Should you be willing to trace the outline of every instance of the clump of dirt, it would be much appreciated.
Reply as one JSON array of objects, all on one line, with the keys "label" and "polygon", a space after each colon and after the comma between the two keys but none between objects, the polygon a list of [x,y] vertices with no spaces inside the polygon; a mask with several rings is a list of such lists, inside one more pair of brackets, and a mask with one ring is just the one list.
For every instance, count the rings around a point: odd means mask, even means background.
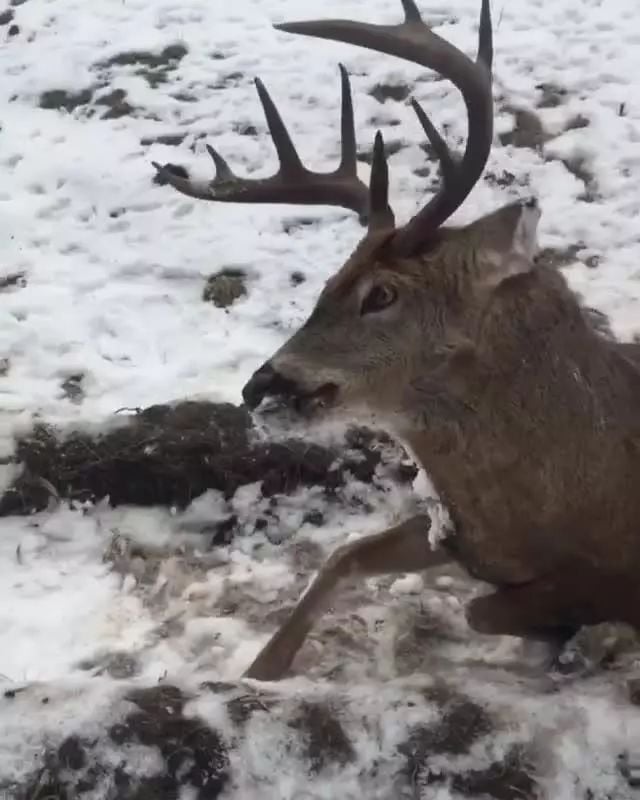
[{"label": "clump of dirt", "polygon": [[187,47],[181,43],[176,43],[168,46],[158,53],[144,50],[136,51],[126,51],[113,56],[97,64],[96,67],[100,70],[126,66],[134,67],[134,74],[144,78],[152,89],[169,80],[170,73],[175,70],[188,51]]},{"label": "clump of dirt", "polygon": [[246,78],[243,72],[234,71],[223,75],[210,87],[214,89],[221,90],[233,86],[237,86]]},{"label": "clump of dirt", "polygon": [[411,87],[403,83],[394,84],[384,83],[378,83],[367,93],[380,103],[384,103],[388,100],[392,100],[397,102],[401,102],[407,99],[411,93]]},{"label": "clump of dirt", "polygon": [[530,111],[525,109],[508,108],[507,110],[513,114],[514,121],[514,125],[511,131],[499,135],[500,142],[504,146],[510,145],[520,148],[526,148],[541,151],[545,143],[549,137],[546,133],[540,120],[537,115]]},{"label": "clump of dirt", "polygon": [[281,226],[283,231],[288,235],[294,231],[314,226],[318,224],[320,220],[316,217],[304,216],[296,216],[292,217],[286,217],[281,220]]},{"label": "clump of dirt", "polygon": [[235,301],[242,297],[247,295],[247,290],[246,286],[247,274],[243,269],[235,267],[227,267],[210,276],[206,282],[202,297],[203,301],[213,303],[216,307],[225,309],[232,305]]},{"label": "clump of dirt", "polygon": [[588,203],[597,201],[599,197],[597,184],[595,176],[589,167],[586,159],[582,157],[578,156],[561,160],[565,167],[570,172],[580,181],[584,184],[584,190],[578,198]]},{"label": "clump of dirt", "polygon": [[551,108],[561,106],[566,100],[568,91],[564,88],[552,82],[539,84],[535,87],[541,95],[536,107],[543,108]]},{"label": "clump of dirt", "polygon": [[129,103],[127,98],[128,96],[126,91],[121,89],[116,89],[102,95],[96,99],[96,105],[104,106],[108,109],[101,116],[102,119],[117,119],[126,116],[132,116],[135,111],[134,106]]},{"label": "clump of dirt", "polygon": [[457,694],[446,687],[437,686],[426,692],[425,699],[431,703],[436,703],[442,714],[436,723],[416,726],[411,732],[407,740],[399,746],[399,750],[406,758],[406,770],[408,774],[423,778],[429,774],[429,757],[447,754],[458,756],[467,753],[476,741],[494,731],[494,723],[486,710],[468,698]]},{"label": "clump of dirt", "polygon": [[50,110],[63,110],[71,112],[80,106],[89,104],[93,96],[93,88],[87,88],[72,92],[61,89],[54,89],[45,91],[40,95],[39,104],[40,108]]},{"label": "clump of dirt", "polygon": [[498,186],[502,188],[507,188],[513,185],[516,181],[516,175],[504,169],[500,174],[488,171],[484,174],[483,179],[485,182],[492,186]]},{"label": "clump of dirt", "polygon": [[[126,698],[134,708],[121,722],[111,726],[107,733],[111,750],[117,749],[122,758],[115,761],[104,758],[104,743],[100,739],[88,741],[73,734],[44,754],[42,765],[23,786],[8,786],[9,796],[18,800],[34,800],[38,798],[55,798],[59,800],[87,797],[116,797],[120,800],[167,800],[178,797],[185,788],[196,800],[217,800],[229,781],[229,759],[226,745],[219,734],[196,716],[184,716],[184,705],[190,698],[173,686],[162,686],[133,690]],[[130,753],[131,745],[142,745],[158,751],[163,766],[154,774],[140,773]]]},{"label": "clump of dirt", "polygon": [[303,739],[304,755],[309,763],[311,772],[316,773],[329,766],[336,765],[344,766],[355,759],[355,749],[344,728],[340,721],[338,711],[326,703],[316,702],[302,702],[295,715],[288,723]]},{"label": "clump of dirt", "polygon": [[[539,788],[535,779],[535,763],[531,752],[522,744],[515,744],[507,752],[503,759],[474,770],[457,770],[455,757],[466,755],[477,742],[496,733],[496,723],[487,710],[469,698],[444,686],[437,686],[426,692],[426,699],[437,704],[442,714],[438,721],[429,725],[417,726],[398,750],[407,758],[405,770],[415,787],[422,788],[433,785],[447,784],[453,791],[469,797],[486,797],[498,800],[512,800],[517,797],[533,799],[539,797]],[[451,766],[434,768],[431,758],[451,755]]]},{"label": "clump of dirt", "polygon": [[62,394],[71,402],[75,404],[80,404],[84,398],[85,394],[83,386],[84,376],[82,373],[69,375],[62,383],[61,386]]},{"label": "clump of dirt", "polygon": [[140,145],[146,147],[155,144],[159,144],[169,146],[180,146],[188,134],[182,133],[180,134],[160,134],[160,135],[144,137],[140,139]]},{"label": "clump of dirt", "polygon": [[0,277],[0,291],[10,290],[16,288],[24,288],[26,285],[26,275],[24,271],[18,271],[20,272],[9,273]]},{"label": "clump of dirt", "polygon": [[564,131],[583,129],[587,127],[591,124],[589,118],[588,118],[581,114],[576,114],[568,120],[564,126]]},{"label": "clump of dirt", "polygon": [[584,243],[580,242],[568,245],[563,248],[546,247],[540,250],[536,257],[536,263],[544,267],[555,269],[559,269],[575,263],[579,261],[578,253],[585,248]]},{"label": "clump of dirt", "polygon": [[152,89],[169,80],[170,73],[176,69],[188,50],[182,43],[167,46],[158,53],[147,51],[125,51],[93,65],[93,70],[97,75],[94,85],[74,91],[54,88],[43,92],[39,99],[39,106],[44,109],[71,112],[82,106],[88,106],[87,115],[96,114],[96,106],[106,106],[106,111],[102,112],[101,119],[116,119],[143,111],[130,104],[126,90],[118,88],[110,89],[110,73],[117,67],[133,67],[134,74],[145,79]]},{"label": "clump of dirt", "polygon": [[547,247],[540,250],[536,257],[536,263],[542,266],[555,269],[560,269],[571,265],[580,262],[591,269],[597,268],[600,263],[600,257],[596,254],[585,255],[586,245],[582,242],[578,242],[562,248]]},{"label": "clump of dirt", "polygon": [[29,513],[46,508],[52,496],[63,499],[96,502],[108,496],[111,505],[132,504],[147,506],[159,505],[183,508],[208,489],[217,489],[229,500],[240,486],[260,482],[263,497],[289,493],[301,486],[320,485],[329,499],[353,476],[362,482],[372,483],[379,464],[389,464],[394,478],[407,483],[417,472],[406,464],[406,455],[383,434],[360,428],[348,430],[343,447],[314,444],[302,439],[271,441],[258,437],[246,407],[206,402],[186,401],[173,405],[156,405],[137,412],[115,429],[95,435],[82,431],[64,432],[50,425],[40,424],[16,442],[15,461],[22,465],[22,473],[0,499],[0,515]]},{"label": "clump of dirt", "polygon": [[535,779],[535,766],[531,757],[526,748],[519,746],[514,746],[507,753],[503,759],[494,762],[484,769],[470,770],[452,775],[450,784],[453,791],[469,797],[486,797],[498,800],[537,800],[540,796],[540,788]]}]

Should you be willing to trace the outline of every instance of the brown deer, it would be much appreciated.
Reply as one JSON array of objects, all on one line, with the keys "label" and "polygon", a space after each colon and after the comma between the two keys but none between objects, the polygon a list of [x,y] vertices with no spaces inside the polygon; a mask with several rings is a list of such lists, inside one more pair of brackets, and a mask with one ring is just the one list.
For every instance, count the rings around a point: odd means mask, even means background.
[{"label": "brown deer", "polygon": [[342,159],[334,173],[315,173],[304,167],[277,110],[260,80],[255,80],[281,166],[269,179],[239,179],[212,147],[216,178],[198,183],[171,166],[155,164],[161,178],[186,195],[212,201],[327,204],[350,208],[368,222],[368,232],[341,269],[328,281],[306,323],[252,376],[242,394],[252,410],[270,396],[304,419],[369,410],[402,440],[429,474],[452,519],[455,531],[435,550],[428,542],[429,517],[416,517],[386,531],[341,547],[331,555],[287,620],[251,664],[246,676],[269,681],[284,675],[318,616],[327,608],[340,581],[357,577],[420,571],[455,559],[474,577],[493,585],[494,592],[474,598],[467,606],[468,624],[479,632],[563,642],[581,626],[608,621],[640,625],[640,377],[634,349],[605,336],[558,271],[536,263],[536,229],[540,211],[534,198],[512,203],[464,227],[443,227],[481,177],[492,143],[492,29],[488,0],[482,0],[477,60],[473,61],[425,25],[413,0],[402,0],[406,19],[399,25],[377,25],[341,20],[298,22],[276,26],[281,30],[360,45],[432,68],[460,89],[468,111],[468,138],[463,158],[456,158],[416,101],[412,104],[441,167],[441,188],[407,224],[397,228],[388,201],[388,176],[381,134],[376,135],[369,189],[357,178],[355,138],[349,80],[342,66]]}]

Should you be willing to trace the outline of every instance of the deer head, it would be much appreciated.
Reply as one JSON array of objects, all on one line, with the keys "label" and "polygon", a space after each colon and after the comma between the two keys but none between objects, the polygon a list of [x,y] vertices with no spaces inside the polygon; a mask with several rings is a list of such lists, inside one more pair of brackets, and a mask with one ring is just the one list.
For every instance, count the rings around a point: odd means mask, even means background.
[{"label": "deer head", "polygon": [[333,173],[316,173],[304,167],[274,103],[258,78],[256,85],[280,163],[279,172],[267,179],[249,180],[237,177],[217,150],[207,147],[217,169],[214,179],[203,183],[177,174],[169,165],[154,164],[162,179],[187,196],[222,202],[324,204],[352,208],[369,229],[343,267],[328,281],[306,323],[253,375],[242,392],[248,407],[256,408],[264,398],[276,396],[304,415],[315,415],[334,409],[353,411],[362,406],[383,416],[405,418],[412,408],[412,388],[417,378],[436,374],[458,342],[474,341],[484,306],[502,281],[531,268],[539,210],[534,199],[511,204],[462,228],[444,227],[443,223],[459,208],[483,172],[490,151],[493,128],[492,79],[492,31],[489,0],[482,0],[477,59],[473,61],[425,25],[413,0],[403,0],[405,22],[392,26],[335,20],[289,23],[276,26],[279,30],[351,43],[403,58],[435,70],[460,89],[468,112],[468,139],[462,158],[455,157],[417,101],[411,103],[441,166],[441,187],[406,225],[397,228],[388,201],[388,173],[381,133],[376,134],[369,187],[358,180],[352,103],[348,75],[342,66],[341,162]]}]

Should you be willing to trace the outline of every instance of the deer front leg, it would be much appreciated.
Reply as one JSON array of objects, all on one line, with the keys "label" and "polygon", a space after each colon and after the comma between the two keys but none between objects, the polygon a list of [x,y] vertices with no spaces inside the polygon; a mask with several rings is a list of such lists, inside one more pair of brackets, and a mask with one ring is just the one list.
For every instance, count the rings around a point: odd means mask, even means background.
[{"label": "deer front leg", "polygon": [[416,516],[381,533],[367,537],[340,547],[331,555],[286,621],[265,646],[245,673],[245,677],[261,680],[278,680],[286,672],[315,622],[329,606],[333,595],[339,583],[346,579],[354,577],[364,578],[377,575],[419,571],[446,563],[452,559],[443,549],[432,550],[427,538],[430,521],[429,516]]}]

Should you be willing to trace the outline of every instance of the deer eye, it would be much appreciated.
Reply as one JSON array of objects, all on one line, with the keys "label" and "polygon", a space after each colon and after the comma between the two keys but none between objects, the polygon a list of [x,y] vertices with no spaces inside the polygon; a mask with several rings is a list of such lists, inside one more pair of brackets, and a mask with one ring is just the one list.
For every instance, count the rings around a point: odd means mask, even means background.
[{"label": "deer eye", "polygon": [[360,312],[361,316],[367,314],[377,312],[392,305],[397,300],[397,292],[394,287],[382,284],[378,284],[373,286],[362,302]]}]

